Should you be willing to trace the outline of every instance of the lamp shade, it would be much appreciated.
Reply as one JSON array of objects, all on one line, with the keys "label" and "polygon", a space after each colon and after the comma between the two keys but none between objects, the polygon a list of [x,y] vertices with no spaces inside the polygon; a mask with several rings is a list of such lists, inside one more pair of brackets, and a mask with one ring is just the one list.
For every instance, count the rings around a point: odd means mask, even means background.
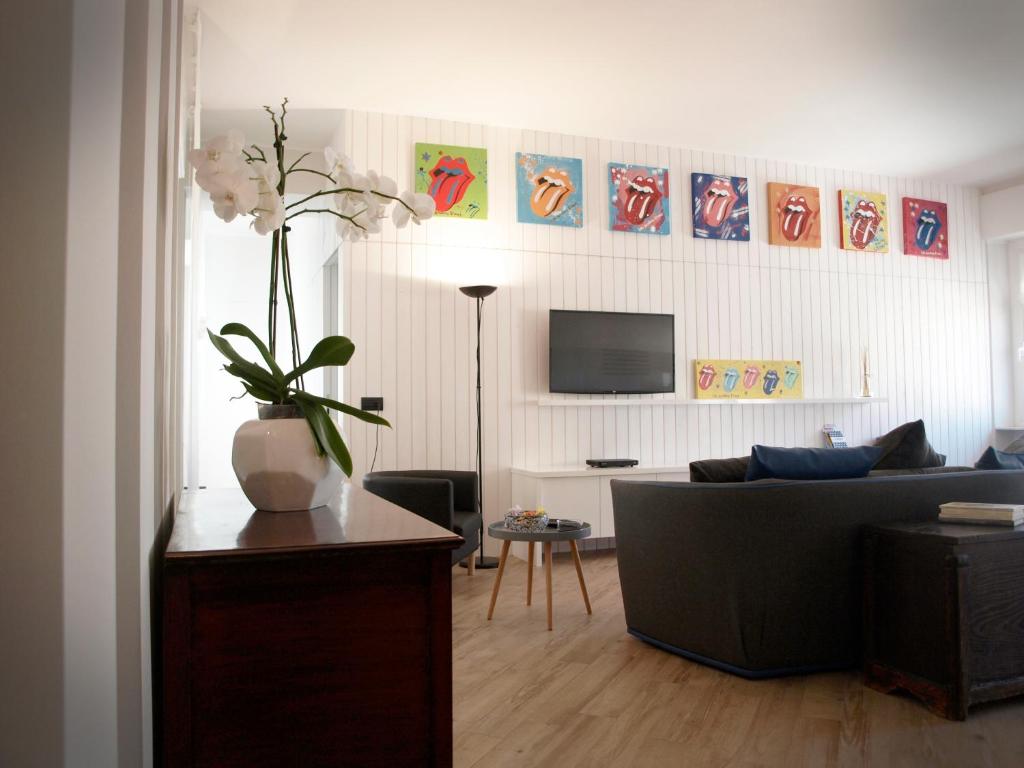
[{"label": "lamp shade", "polygon": [[488,285],[474,285],[472,286],[461,286],[459,289],[463,294],[469,297],[479,299],[483,299],[495,292],[497,288],[496,286]]}]

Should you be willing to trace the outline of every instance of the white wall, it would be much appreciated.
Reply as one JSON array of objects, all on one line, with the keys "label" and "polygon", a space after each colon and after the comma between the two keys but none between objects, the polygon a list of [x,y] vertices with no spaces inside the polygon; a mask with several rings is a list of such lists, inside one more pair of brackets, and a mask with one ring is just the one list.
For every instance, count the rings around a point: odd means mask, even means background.
[{"label": "white wall", "polygon": [[981,212],[982,236],[986,241],[1003,240],[1024,237],[1024,184],[986,193],[981,196]]},{"label": "white wall", "polygon": [[5,512],[0,518],[0,712],[0,765],[39,768],[60,765],[63,758],[63,476],[60,459],[63,441],[64,315],[68,199],[65,195],[69,162],[72,21],[70,0],[43,0],[39,3],[4,5],[0,36],[5,65],[0,68],[0,85],[9,115],[0,149],[4,180],[0,188],[0,216],[5,234],[0,266],[0,368],[6,381],[15,383],[17,405],[7,409],[0,447],[0,480]]},{"label": "white wall", "polygon": [[[490,212],[487,222],[438,219],[397,233],[389,224],[381,236],[350,248],[344,259],[344,327],[358,348],[347,372],[346,398],[381,394],[394,429],[384,433],[378,468],[473,467],[473,306],[455,287],[466,283],[474,261],[497,261],[506,281],[485,306],[485,441],[487,518],[495,519],[510,502],[510,465],[575,465],[592,456],[632,456],[649,465],[684,464],[696,458],[745,454],[752,444],[821,445],[821,424],[838,422],[856,445],[905,421],[924,417],[932,443],[955,464],[974,462],[992,427],[987,273],[975,191],[953,186],[675,148],[353,111],[346,120],[345,146],[359,166],[378,168],[411,187],[413,143],[418,140],[489,148]],[[547,309],[552,308],[674,312],[677,319],[677,384],[682,397],[692,392],[692,361],[699,357],[798,358],[804,362],[806,398],[846,397],[857,393],[859,350],[868,344],[874,363],[876,394],[888,401],[862,405],[700,406],[659,405],[655,395],[646,407],[546,408],[535,403],[547,390]],[[931,198],[949,203],[952,260],[945,262],[902,255],[900,222],[891,222],[891,252],[883,255],[838,250],[836,191],[841,186],[886,192],[891,213],[898,214],[903,194]],[[515,223],[513,162],[515,151],[536,151],[584,158],[586,226],[578,230]],[[671,168],[671,236],[664,237],[609,232],[606,195],[608,161],[643,161]],[[750,244],[695,240],[691,235],[688,186],[691,170],[749,176],[754,235]],[[768,246],[765,190],[768,180],[818,185],[824,202],[823,247],[819,251]],[[359,423],[348,424],[358,476],[369,466],[374,431]]]},{"label": "white wall", "polygon": [[[988,269],[990,314],[992,386],[993,390],[993,422],[995,427],[1016,425],[1014,395],[1014,370],[1016,366],[1016,348],[1013,344],[1012,317],[1013,288],[1006,243],[990,243],[986,246]],[[1018,292],[1016,301],[1020,301]]]},{"label": "white wall", "polygon": [[16,341],[3,340],[9,380],[18,382],[18,405],[4,435],[5,498],[12,510],[0,539],[4,675],[0,691],[0,764],[7,766],[144,766],[152,764],[150,617],[151,559],[161,546],[158,532],[173,504],[176,489],[174,427],[176,365],[168,351],[176,341],[171,287],[178,274],[169,245],[173,225],[179,9],[177,0],[80,0],[34,4],[26,12],[5,9],[3,46],[15,84],[3,84],[12,111],[5,181],[9,254],[3,256],[3,327],[12,329]]}]

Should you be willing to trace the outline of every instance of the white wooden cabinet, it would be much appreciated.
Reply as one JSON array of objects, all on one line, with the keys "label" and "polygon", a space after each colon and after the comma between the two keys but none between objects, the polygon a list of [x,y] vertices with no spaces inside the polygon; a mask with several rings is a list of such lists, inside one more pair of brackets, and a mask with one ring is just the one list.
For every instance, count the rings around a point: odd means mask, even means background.
[{"label": "white wooden cabinet", "polygon": [[[638,466],[630,468],[591,469],[586,467],[512,468],[512,503],[529,510],[542,505],[550,516],[582,520],[591,525],[593,539],[609,539],[615,536],[610,482],[614,479],[638,480],[685,481],[689,479],[688,466]],[[516,556],[526,560],[527,546],[516,544],[511,551]]]}]

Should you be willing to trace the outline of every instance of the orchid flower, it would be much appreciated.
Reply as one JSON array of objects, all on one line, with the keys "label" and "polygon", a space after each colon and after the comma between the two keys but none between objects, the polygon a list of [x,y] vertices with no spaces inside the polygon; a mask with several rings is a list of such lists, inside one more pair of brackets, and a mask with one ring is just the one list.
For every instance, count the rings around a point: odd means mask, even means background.
[{"label": "orchid flower", "polygon": [[217,216],[226,222],[230,222],[238,215],[245,215],[251,212],[258,203],[260,198],[258,186],[250,179],[247,171],[243,167],[231,173],[216,173],[216,185],[211,189],[210,193],[214,211]]},{"label": "orchid flower", "polygon": [[404,191],[399,198],[401,204],[395,206],[392,216],[395,227],[403,228],[411,220],[418,225],[424,220],[431,218],[434,214],[436,207],[435,201],[429,195]]}]

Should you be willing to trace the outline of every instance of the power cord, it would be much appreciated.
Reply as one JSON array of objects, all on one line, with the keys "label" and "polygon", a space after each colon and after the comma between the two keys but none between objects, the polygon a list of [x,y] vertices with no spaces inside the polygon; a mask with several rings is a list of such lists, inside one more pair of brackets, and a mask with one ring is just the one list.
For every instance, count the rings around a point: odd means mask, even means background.
[{"label": "power cord", "polygon": [[373,472],[377,458],[379,446],[380,425],[378,424],[375,429],[375,445],[373,457],[369,471]]}]

